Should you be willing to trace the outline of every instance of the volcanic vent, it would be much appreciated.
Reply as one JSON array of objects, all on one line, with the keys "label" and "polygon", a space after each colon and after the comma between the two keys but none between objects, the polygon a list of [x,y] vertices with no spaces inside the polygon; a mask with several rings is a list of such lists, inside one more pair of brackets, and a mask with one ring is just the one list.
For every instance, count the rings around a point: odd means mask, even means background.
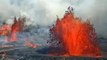
[{"label": "volcanic vent", "polygon": [[62,19],[57,18],[57,20],[55,24],[54,24],[50,30],[50,38],[52,39],[47,42],[51,45],[49,46],[57,49],[54,49],[51,51],[50,52],[51,55],[58,55],[73,56],[99,56],[101,55],[100,50],[99,44],[98,42],[97,35],[95,31],[95,29],[92,24],[91,24],[89,20],[85,21],[84,21],[79,18],[75,18],[73,13],[73,9],[69,7],[64,16]]}]

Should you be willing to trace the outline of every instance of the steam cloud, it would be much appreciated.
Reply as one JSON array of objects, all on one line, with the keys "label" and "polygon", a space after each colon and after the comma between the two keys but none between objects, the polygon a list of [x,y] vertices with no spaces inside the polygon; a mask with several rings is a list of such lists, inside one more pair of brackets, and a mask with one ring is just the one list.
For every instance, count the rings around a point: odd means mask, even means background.
[{"label": "steam cloud", "polygon": [[98,33],[104,36],[107,36],[107,20],[106,22],[107,16],[106,18],[107,14],[107,10],[106,5],[107,0],[0,0],[0,20],[1,22],[4,21],[8,20],[8,22],[12,20],[9,18],[13,18],[15,16],[26,16],[28,18],[27,22],[28,20],[27,24],[30,25],[28,24],[36,25],[38,24],[44,26],[48,26],[52,25],[55,21],[56,19],[56,15],[57,15],[61,18],[65,12],[68,6],[72,6],[74,9],[75,15],[76,15],[84,19],[84,20],[89,19],[90,19],[93,24],[94,24],[96,29]]}]

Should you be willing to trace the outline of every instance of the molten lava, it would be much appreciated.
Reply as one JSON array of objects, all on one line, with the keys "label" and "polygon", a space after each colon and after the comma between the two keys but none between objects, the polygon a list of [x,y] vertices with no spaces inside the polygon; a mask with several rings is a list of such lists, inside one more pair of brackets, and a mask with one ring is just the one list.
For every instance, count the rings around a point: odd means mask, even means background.
[{"label": "molten lava", "polygon": [[1,25],[0,31],[0,35],[7,36],[11,30],[11,26],[7,24],[6,24],[2,26]]},{"label": "molten lava", "polygon": [[[0,35],[5,36],[5,42],[15,42],[19,39],[17,39],[17,34],[22,31],[24,26],[25,20],[25,18],[18,18],[18,21],[15,17],[14,19],[14,24],[13,22],[12,26],[5,23],[0,27]],[[11,37],[9,39],[9,34]]]},{"label": "molten lava", "polygon": [[12,42],[16,42],[18,39],[17,38],[17,34],[23,30],[25,19],[23,18],[19,18],[18,21],[15,17],[14,19],[14,23],[11,28],[11,37],[10,41]]},{"label": "molten lava", "polygon": [[25,46],[31,47],[32,48],[36,48],[37,46],[37,45],[30,41],[25,41]]},{"label": "molten lava", "polygon": [[[50,33],[51,40],[49,42],[52,48],[53,47],[59,47],[61,51],[58,53],[57,54],[57,55],[61,55],[63,52],[64,54],[62,55],[72,56],[72,55],[75,56],[100,56],[100,51],[99,44],[97,40],[97,36],[94,28],[93,27],[92,23],[91,25],[89,21],[82,21],[81,19],[77,18],[76,19],[71,11],[67,11],[67,12],[64,17],[60,20],[61,19],[57,19],[55,26],[54,24],[53,26],[50,30],[51,35]],[[56,55],[55,50],[54,53],[52,51],[53,55],[55,53]],[[59,50],[58,48],[57,50]]]}]

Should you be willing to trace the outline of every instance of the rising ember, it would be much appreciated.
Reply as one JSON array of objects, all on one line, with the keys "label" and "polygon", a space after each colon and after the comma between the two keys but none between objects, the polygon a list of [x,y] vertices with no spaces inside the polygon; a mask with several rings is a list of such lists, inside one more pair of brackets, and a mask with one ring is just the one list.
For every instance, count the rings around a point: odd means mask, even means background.
[{"label": "rising ember", "polygon": [[[60,48],[51,52],[50,53],[54,55],[59,55],[74,56],[100,56],[101,54],[101,53],[98,41],[96,31],[95,33],[95,28],[93,26],[90,22],[91,21],[84,21],[78,18],[75,18],[73,13],[72,12],[73,8],[71,11],[70,9],[70,7],[67,12],[66,10],[66,13],[62,19],[60,19],[58,18],[55,25],[53,25],[53,26],[50,30],[50,34],[51,32],[50,36],[51,40],[49,41],[50,47]],[[57,50],[62,50],[57,52],[56,52]]]}]

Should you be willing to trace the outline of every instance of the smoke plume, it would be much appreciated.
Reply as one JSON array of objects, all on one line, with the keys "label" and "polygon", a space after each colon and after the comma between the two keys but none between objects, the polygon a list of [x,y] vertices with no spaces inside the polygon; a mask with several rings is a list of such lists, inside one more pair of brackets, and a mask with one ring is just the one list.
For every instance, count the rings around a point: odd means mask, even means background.
[{"label": "smoke plume", "polygon": [[107,0],[0,0],[0,22],[7,21],[11,24],[11,19],[15,16],[19,17],[22,16],[26,16],[28,18],[26,23],[29,25],[33,25],[37,26],[35,25],[49,26],[53,24],[54,24],[54,23],[56,20],[56,16],[57,14],[60,19],[64,14],[66,10],[69,7],[67,6],[71,6],[75,9],[74,10],[75,15],[81,18],[83,18],[83,20],[87,20],[87,19],[91,20],[91,22],[95,25],[96,31],[97,29],[98,34],[105,36],[107,36],[107,29],[106,27],[107,23],[106,18],[107,20],[107,12],[106,14],[107,10],[106,5]]}]

